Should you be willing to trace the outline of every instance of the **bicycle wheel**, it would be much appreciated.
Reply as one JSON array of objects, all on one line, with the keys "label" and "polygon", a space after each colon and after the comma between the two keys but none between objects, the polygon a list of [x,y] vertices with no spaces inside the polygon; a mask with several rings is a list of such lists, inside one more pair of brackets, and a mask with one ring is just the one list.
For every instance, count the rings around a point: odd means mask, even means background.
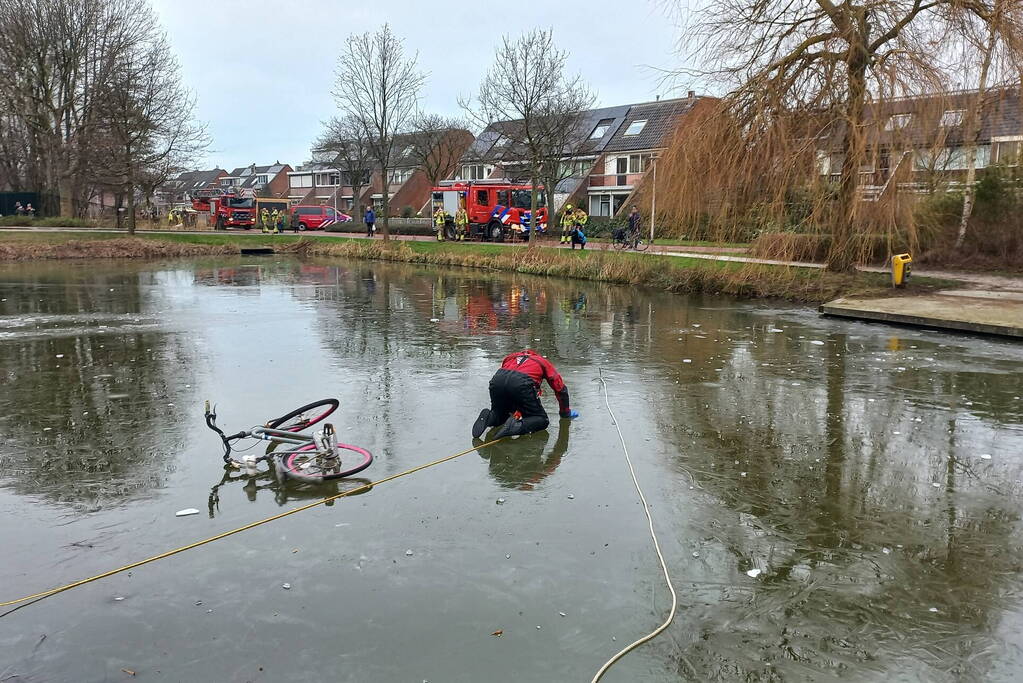
[{"label": "bicycle wheel", "polygon": [[341,456],[332,466],[327,466],[316,458],[314,443],[306,445],[279,457],[284,475],[301,481],[319,482],[339,479],[353,475],[367,468],[372,462],[373,458],[370,452],[360,447],[339,443],[338,448],[341,452]]},{"label": "bicycle wheel", "polygon": [[642,239],[637,239],[634,245],[635,250],[640,251],[645,251],[649,247],[649,243]]},{"label": "bicycle wheel", "polygon": [[620,250],[626,247],[627,243],[626,239],[617,238],[613,238],[613,244],[616,249]]},{"label": "bicycle wheel", "polygon": [[339,407],[339,401],[335,399],[323,399],[298,408],[278,418],[271,420],[265,424],[269,428],[295,432],[300,431],[323,420]]}]

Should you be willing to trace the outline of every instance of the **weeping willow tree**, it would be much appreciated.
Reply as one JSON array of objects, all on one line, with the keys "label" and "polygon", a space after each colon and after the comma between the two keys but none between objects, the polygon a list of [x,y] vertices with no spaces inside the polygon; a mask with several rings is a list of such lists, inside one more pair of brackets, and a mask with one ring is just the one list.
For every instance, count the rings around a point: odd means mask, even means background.
[{"label": "weeping willow tree", "polygon": [[[933,117],[914,117],[915,111],[897,111],[915,96],[946,91],[955,80],[966,86],[982,65],[983,46],[972,38],[979,31],[1000,44],[1004,57],[1000,77],[1019,77],[1008,65],[1018,64],[1023,32],[1023,3],[1000,0],[816,0],[794,3],[787,0],[709,0],[690,13],[678,47],[695,68],[675,75],[724,85],[727,93],[714,108],[706,108],[682,127],[658,163],[658,205],[679,224],[696,226],[715,239],[734,239],[767,228],[784,228],[827,235],[826,265],[830,271],[851,271],[867,243],[863,236],[906,231],[906,211],[898,206],[899,179],[910,173],[918,138],[934,132],[924,128]],[[974,97],[967,109],[984,107],[983,98]],[[979,131],[969,126],[972,114],[965,121],[975,140]]]}]

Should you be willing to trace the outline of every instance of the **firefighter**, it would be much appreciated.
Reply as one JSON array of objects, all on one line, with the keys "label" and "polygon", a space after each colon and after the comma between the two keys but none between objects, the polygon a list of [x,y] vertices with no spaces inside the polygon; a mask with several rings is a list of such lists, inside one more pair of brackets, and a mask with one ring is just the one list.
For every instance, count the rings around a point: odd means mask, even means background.
[{"label": "firefighter", "polygon": [[455,215],[454,220],[458,240],[463,241],[468,237],[469,225],[469,220],[468,215],[464,207],[460,206]]},{"label": "firefighter", "polygon": [[261,231],[264,233],[270,233],[269,224],[269,214],[268,210],[264,207],[261,211],[259,215],[261,227]]},{"label": "firefighter", "polygon": [[437,241],[441,242],[445,241],[444,232],[447,219],[447,215],[442,205],[437,207],[434,216],[434,220],[437,231]]},{"label": "firefighter", "polygon": [[280,218],[278,210],[275,207],[270,214],[270,219],[271,231],[273,234],[277,234],[280,232],[279,227],[280,222]]},{"label": "firefighter", "polygon": [[527,434],[545,429],[549,426],[549,418],[539,399],[539,392],[542,381],[547,380],[558,401],[560,418],[573,419],[580,415],[570,407],[568,390],[561,376],[550,362],[531,348],[520,352],[510,354],[503,359],[501,367],[491,379],[489,387],[491,407],[481,411],[472,428],[472,437],[477,440],[488,428],[502,426],[491,438],[499,438]]},{"label": "firefighter", "polygon": [[564,209],[561,216],[561,238],[560,243],[564,244],[569,242],[570,236],[574,226],[573,208],[571,204],[567,204]]}]

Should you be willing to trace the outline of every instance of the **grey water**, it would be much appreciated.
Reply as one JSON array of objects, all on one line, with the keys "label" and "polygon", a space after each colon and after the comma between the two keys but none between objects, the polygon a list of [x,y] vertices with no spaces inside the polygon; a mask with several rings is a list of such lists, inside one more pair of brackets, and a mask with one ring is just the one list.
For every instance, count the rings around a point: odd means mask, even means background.
[{"label": "grey water", "polygon": [[[143,263],[25,263],[0,266],[0,603],[121,566],[471,447],[470,423],[487,401],[487,381],[505,354],[528,346],[546,354],[562,372],[580,419],[561,422],[550,390],[542,398],[553,418],[548,431],[518,438],[226,539],[29,604],[0,618],[0,681],[587,681],[609,656],[662,621],[670,601],[599,380],[602,376],[646,494],[680,603],[670,630],[616,664],[605,681],[1010,681],[1023,679],[1023,546],[1021,536],[1023,441],[1023,348],[1010,342],[823,319],[805,307],[704,296],[684,296],[577,281],[367,262],[287,260],[274,257]],[[280,483],[270,470],[251,477],[223,466],[219,441],[203,424],[203,400],[215,401],[224,428],[242,430],[324,396],[342,401],[332,420],[344,441],[371,449],[376,461],[353,481],[321,486]]]}]

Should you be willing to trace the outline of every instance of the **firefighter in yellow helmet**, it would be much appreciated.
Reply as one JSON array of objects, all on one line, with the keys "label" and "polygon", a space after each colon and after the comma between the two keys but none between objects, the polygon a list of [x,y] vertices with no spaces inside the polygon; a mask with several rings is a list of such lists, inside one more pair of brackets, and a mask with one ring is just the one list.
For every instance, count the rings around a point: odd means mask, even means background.
[{"label": "firefighter in yellow helmet", "polygon": [[561,237],[560,244],[567,244],[570,240],[570,235],[574,227],[573,208],[571,204],[566,204],[561,215]]},{"label": "firefighter in yellow helmet", "polygon": [[278,227],[279,221],[279,212],[275,207],[270,214],[270,218],[271,232],[275,234],[280,232]]},{"label": "firefighter in yellow helmet", "polygon": [[458,240],[463,241],[468,237],[469,223],[468,215],[464,207],[460,206],[456,212],[454,219]]},{"label": "firefighter in yellow helmet", "polygon": [[259,215],[259,220],[261,225],[261,229],[263,233],[270,233],[269,222],[269,214],[268,210],[264,207],[261,211]]},{"label": "firefighter in yellow helmet", "polygon": [[434,214],[434,221],[437,232],[437,241],[441,242],[445,241],[444,232],[447,219],[447,215],[442,205],[439,204]]}]

